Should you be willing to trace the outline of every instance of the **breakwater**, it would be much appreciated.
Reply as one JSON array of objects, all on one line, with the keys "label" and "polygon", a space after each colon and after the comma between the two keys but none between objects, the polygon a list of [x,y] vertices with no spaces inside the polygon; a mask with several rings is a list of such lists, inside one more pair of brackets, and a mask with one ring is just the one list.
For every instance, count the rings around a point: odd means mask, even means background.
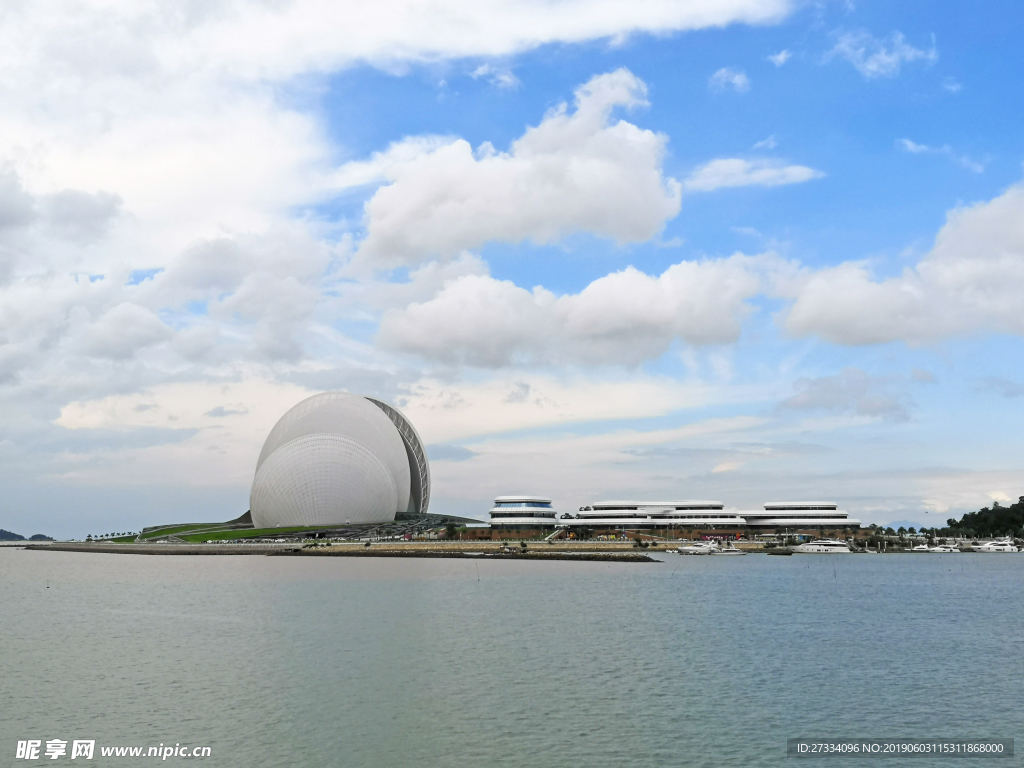
[{"label": "breakwater", "polygon": [[661,562],[645,554],[629,552],[610,552],[524,551],[472,552],[461,550],[427,549],[394,549],[383,547],[373,548],[329,547],[323,548],[291,549],[273,553],[284,556],[358,557],[441,558],[492,559],[511,559],[520,561],[539,560],[635,562]]},{"label": "breakwater", "polygon": [[28,545],[24,549],[55,552],[74,552],[100,554],[166,555],[269,555],[295,545],[265,543],[253,544],[106,544],[80,543],[55,543],[46,546]]},{"label": "breakwater", "polygon": [[472,547],[450,543],[446,545],[435,542],[409,542],[366,545],[362,543],[327,546],[299,547],[292,543],[214,544],[124,544],[56,543],[43,546],[27,545],[25,549],[55,552],[72,552],[100,554],[165,555],[237,555],[341,557],[459,558],[478,558],[489,559],[595,561],[624,562],[660,562],[644,554],[624,547],[615,549],[588,547],[581,544],[571,547],[561,546],[543,550],[488,545]]}]

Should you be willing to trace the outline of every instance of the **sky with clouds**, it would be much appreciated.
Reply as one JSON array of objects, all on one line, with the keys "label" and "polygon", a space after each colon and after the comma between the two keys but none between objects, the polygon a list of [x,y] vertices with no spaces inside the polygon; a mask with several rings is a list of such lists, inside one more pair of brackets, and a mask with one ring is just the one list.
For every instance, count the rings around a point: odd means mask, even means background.
[{"label": "sky with clouds", "polygon": [[0,528],[75,537],[173,521],[230,519],[244,511],[261,442],[281,413],[311,393],[339,388],[399,404],[431,447],[434,510],[483,518],[495,494],[549,495],[565,510],[604,498],[708,498],[738,509],[795,498],[836,501],[864,522],[942,525],[946,518],[1024,494],[1021,416],[1024,399],[1024,135],[1017,73],[1024,70],[1024,17],[1010,0],[970,4],[913,0],[650,0],[646,2],[406,0],[14,1],[0,13]]}]

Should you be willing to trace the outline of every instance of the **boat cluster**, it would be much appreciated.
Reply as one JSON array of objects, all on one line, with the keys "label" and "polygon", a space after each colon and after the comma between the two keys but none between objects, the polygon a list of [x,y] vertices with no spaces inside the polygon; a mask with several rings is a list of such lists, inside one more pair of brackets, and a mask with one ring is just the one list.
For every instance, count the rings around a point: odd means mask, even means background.
[{"label": "boat cluster", "polygon": [[[819,554],[850,553],[851,549],[847,542],[835,539],[819,539],[814,541],[804,543],[794,547],[783,547],[767,550],[769,554],[789,555],[794,554]],[[744,555],[748,553],[737,548],[730,542],[722,543],[713,540],[697,542],[679,547],[676,552],[683,555]]]},{"label": "boat cluster", "polygon": [[[970,547],[970,551],[981,553],[1017,553],[1021,551],[1008,536],[1000,539],[977,543],[973,543]],[[958,553],[963,550],[952,544],[942,544],[930,547],[924,543],[911,548],[911,552],[943,553]]]},{"label": "boat cluster", "polygon": [[[848,542],[837,539],[819,539],[791,547],[780,547],[767,550],[768,554],[786,555],[797,554],[847,554],[853,552]],[[731,556],[746,555],[746,551],[738,549],[730,542],[721,542],[714,540],[706,540],[683,545],[674,551],[682,555],[706,555]],[[1009,537],[1001,539],[972,544],[970,550],[974,552],[985,553],[1001,552],[1016,553],[1021,551]],[[909,551],[941,554],[961,553],[961,549],[951,544],[940,544],[933,546],[921,544],[914,547]],[[859,551],[874,554],[879,552],[869,548]]]}]

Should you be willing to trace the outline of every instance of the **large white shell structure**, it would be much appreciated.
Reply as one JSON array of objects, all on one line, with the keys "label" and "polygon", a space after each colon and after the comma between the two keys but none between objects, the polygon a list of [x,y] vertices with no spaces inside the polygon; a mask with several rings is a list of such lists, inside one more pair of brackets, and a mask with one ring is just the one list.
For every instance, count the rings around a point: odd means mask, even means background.
[{"label": "large white shell structure", "polygon": [[353,394],[334,392],[311,396],[290,409],[275,425],[260,452],[250,496],[250,506],[254,527],[325,526],[394,521],[396,514],[425,513],[429,502],[429,470],[420,437],[402,413],[387,403]]}]

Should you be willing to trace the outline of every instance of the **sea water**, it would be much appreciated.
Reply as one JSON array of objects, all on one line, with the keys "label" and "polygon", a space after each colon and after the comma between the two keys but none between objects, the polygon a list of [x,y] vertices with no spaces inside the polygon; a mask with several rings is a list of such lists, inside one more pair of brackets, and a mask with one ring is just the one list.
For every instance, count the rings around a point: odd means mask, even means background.
[{"label": "sea water", "polygon": [[[786,738],[1011,738],[1024,736],[1024,621],[1021,593],[1024,556],[1004,554],[748,557],[726,558],[661,555],[658,563],[550,562],[421,559],[107,555],[2,549],[0,558],[0,765],[31,764],[14,758],[18,740],[96,740],[95,766],[161,762],[155,758],[103,758],[100,745],[209,745],[212,756],[190,762],[212,766],[396,766],[480,768],[487,766],[744,766],[789,764]],[[962,761],[917,759],[911,765],[951,765]]]}]

